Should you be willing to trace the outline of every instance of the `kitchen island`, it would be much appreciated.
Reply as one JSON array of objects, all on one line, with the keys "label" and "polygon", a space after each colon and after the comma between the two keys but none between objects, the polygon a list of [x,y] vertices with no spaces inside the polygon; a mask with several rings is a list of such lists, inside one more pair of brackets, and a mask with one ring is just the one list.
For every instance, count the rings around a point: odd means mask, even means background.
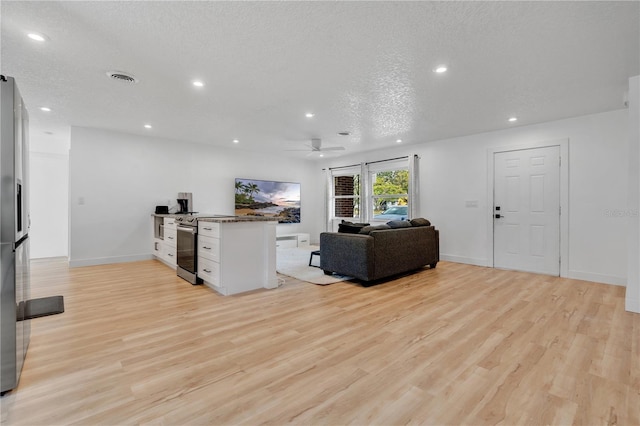
[{"label": "kitchen island", "polygon": [[[199,217],[197,222],[197,241],[196,256],[197,276],[209,287],[223,295],[232,295],[262,288],[277,288],[276,261],[276,231],[277,219],[255,216],[226,216],[224,217]],[[178,215],[153,215],[169,222]]]}]

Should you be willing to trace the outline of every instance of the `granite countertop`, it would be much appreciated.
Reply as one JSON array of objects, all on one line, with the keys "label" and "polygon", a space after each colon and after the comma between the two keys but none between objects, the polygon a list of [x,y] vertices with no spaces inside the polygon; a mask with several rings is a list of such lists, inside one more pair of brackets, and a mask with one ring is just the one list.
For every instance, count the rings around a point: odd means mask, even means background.
[{"label": "granite countertop", "polygon": [[277,222],[277,219],[271,217],[253,216],[230,216],[228,217],[220,217],[206,218],[206,217],[197,219],[200,222],[212,222],[221,223],[244,222]]},{"label": "granite countertop", "polygon": [[[198,217],[198,221],[207,222],[227,223],[238,222],[277,222],[277,219],[272,217],[254,216],[232,216],[206,217],[200,217],[197,215],[195,216]],[[151,216],[155,217],[170,218],[174,218],[178,217],[185,216],[184,214],[178,214],[174,213],[166,214],[158,214],[152,213]]]}]

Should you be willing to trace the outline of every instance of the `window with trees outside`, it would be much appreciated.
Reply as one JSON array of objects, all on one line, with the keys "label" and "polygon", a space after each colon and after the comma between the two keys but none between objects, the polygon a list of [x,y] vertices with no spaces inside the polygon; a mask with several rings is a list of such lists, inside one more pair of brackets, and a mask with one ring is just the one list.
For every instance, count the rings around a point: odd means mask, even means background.
[{"label": "window with trees outside", "polygon": [[403,168],[383,171],[376,171],[370,172],[371,192],[371,209],[369,217],[374,221],[405,220],[409,218],[409,172],[408,168]]},{"label": "window with trees outside", "polygon": [[417,155],[404,157],[330,169],[327,169],[327,188],[328,200],[326,217],[328,230],[335,230],[340,220],[350,220],[371,223],[385,223],[392,220],[408,220],[419,214],[416,208],[419,204],[418,175],[418,167],[419,159]]}]

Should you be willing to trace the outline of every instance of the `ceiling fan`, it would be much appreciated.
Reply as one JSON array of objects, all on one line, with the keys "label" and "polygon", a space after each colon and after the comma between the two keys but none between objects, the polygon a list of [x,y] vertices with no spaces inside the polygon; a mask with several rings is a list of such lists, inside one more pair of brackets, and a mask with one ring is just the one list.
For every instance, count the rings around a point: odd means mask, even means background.
[{"label": "ceiling fan", "polygon": [[328,151],[338,151],[345,150],[345,148],[341,146],[334,146],[323,148],[322,146],[322,142],[320,138],[311,138],[311,145],[305,145],[308,147],[304,149],[289,149],[286,151],[309,151],[311,154],[316,153],[320,153]]}]

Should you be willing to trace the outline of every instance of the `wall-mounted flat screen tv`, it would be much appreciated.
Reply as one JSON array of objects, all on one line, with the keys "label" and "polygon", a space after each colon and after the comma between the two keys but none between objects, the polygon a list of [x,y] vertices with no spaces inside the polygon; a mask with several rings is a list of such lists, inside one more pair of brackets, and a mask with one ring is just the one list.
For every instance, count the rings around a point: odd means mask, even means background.
[{"label": "wall-mounted flat screen tv", "polygon": [[240,178],[235,178],[235,215],[240,216],[245,216],[250,215],[255,216],[272,217],[276,219],[281,223],[300,223],[300,203],[301,187],[300,183],[272,181]]}]

